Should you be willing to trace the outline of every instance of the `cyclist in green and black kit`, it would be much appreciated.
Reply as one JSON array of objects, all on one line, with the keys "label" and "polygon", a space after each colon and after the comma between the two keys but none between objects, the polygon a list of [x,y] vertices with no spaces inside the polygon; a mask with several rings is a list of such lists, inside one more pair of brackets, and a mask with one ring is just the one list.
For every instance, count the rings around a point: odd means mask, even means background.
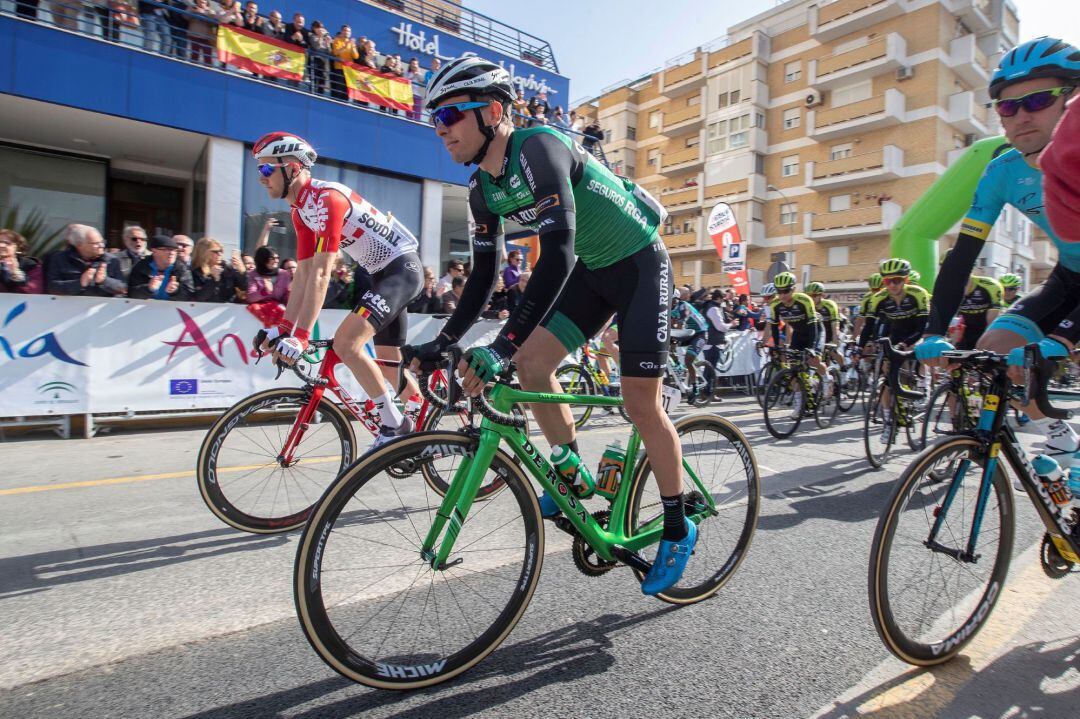
[{"label": "cyclist in green and black kit", "polygon": [[[625,405],[645,445],[659,486],[664,508],[663,536],[653,567],[641,585],[645,594],[661,593],[679,581],[697,539],[696,525],[684,516],[681,449],[674,426],[661,407],[660,388],[668,354],[672,269],[658,231],[666,214],[657,201],[631,181],[616,176],[569,137],[550,127],[514,128],[509,109],[517,94],[508,73],[500,66],[478,57],[462,57],[448,63],[430,79],[425,102],[439,137],[454,161],[479,166],[469,182],[469,202],[473,218],[473,269],[457,307],[436,339],[417,348],[420,358],[438,358],[442,349],[459,339],[480,314],[495,285],[498,253],[503,241],[502,218],[510,218],[537,231],[541,252],[521,301],[491,345],[469,349],[460,366],[465,393],[475,396],[514,360],[524,390],[560,392],[554,371],[560,361],[604,327],[614,312],[619,326],[621,389]],[[576,478],[567,476],[580,496],[588,496],[595,489],[587,468],[580,464],[571,413],[566,404],[534,404],[532,412],[553,449],[552,462],[562,468],[576,465]],[[550,518],[559,513],[553,499],[541,497],[541,511]]]},{"label": "cyclist in green and black kit", "polygon": [[1019,291],[1023,284],[1022,278],[1018,275],[1014,273],[1005,273],[998,280],[1003,289],[1003,303],[1005,307],[1010,307],[1023,296]]}]

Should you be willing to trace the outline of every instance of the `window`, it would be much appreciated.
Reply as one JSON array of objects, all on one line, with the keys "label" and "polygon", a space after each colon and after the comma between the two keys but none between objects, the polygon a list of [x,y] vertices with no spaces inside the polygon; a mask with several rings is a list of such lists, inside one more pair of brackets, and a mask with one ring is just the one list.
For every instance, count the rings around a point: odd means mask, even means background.
[{"label": "window", "polygon": [[627,129],[627,140],[636,140],[636,127],[628,126]]},{"label": "window", "polygon": [[729,96],[728,92],[718,93],[718,107],[723,108],[727,107],[729,103]]},{"label": "window", "polygon": [[784,82],[786,83],[795,82],[801,78],[801,61],[793,61],[784,65]]},{"label": "window", "polygon": [[687,106],[696,106],[700,105],[701,101],[701,95],[693,96],[687,101]]},{"label": "window", "polygon": [[797,203],[782,203],[780,206],[780,223],[783,225],[790,225],[796,223],[798,214]]},{"label": "window", "polygon": [[829,211],[834,212],[845,211],[851,209],[851,194],[842,194],[829,197]]},{"label": "window", "polygon": [[659,149],[650,149],[647,156],[648,160],[648,164],[650,167],[654,167],[658,164],[659,154]]},{"label": "window", "polygon": [[694,220],[687,220],[683,222],[682,229],[682,233],[686,234],[691,233],[695,231],[695,224]]},{"label": "window", "polygon": [[827,260],[828,266],[847,266],[849,263],[849,247],[846,246],[828,247]]},{"label": "window", "polygon": [[740,101],[740,97],[741,91],[737,89],[730,92],[730,104],[734,105]]},{"label": "window", "polygon": [[722,120],[707,126],[707,154],[712,155],[723,151],[726,147],[726,120]]},{"label": "window", "polygon": [[843,143],[831,147],[830,152],[830,160],[834,160],[846,158],[851,156],[853,147],[851,143]]},{"label": "window", "polygon": [[801,108],[797,107],[793,107],[783,111],[783,128],[786,130],[794,129],[800,126],[801,118]]},{"label": "window", "polygon": [[655,128],[659,127],[661,114],[659,111],[654,111],[649,113],[648,119],[650,128]]},{"label": "window", "polygon": [[698,135],[694,135],[686,139],[686,147],[695,147],[699,145],[700,141],[700,137]]},{"label": "window", "polygon": [[782,158],[782,177],[791,177],[796,175],[798,171],[799,159],[798,155]]},{"label": "window", "polygon": [[698,260],[685,260],[681,262],[681,275],[685,277],[694,276],[697,270]]},{"label": "window", "polygon": [[865,81],[842,87],[836,88],[830,92],[831,107],[837,107],[869,99],[872,95],[872,80]]},{"label": "window", "polygon": [[636,178],[636,168],[633,166],[627,165],[626,168],[625,176],[631,178]]},{"label": "window", "polygon": [[765,156],[760,153],[755,153],[755,174],[765,175]]}]

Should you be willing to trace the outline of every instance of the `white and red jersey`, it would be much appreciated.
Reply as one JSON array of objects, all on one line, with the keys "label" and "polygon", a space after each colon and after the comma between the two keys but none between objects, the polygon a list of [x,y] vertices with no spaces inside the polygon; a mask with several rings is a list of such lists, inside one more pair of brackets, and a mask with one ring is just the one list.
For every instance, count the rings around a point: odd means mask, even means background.
[{"label": "white and red jersey", "polygon": [[395,258],[418,249],[418,242],[412,233],[397,219],[380,211],[344,184],[310,179],[298,196],[297,203],[292,206],[292,218],[297,237],[297,260],[301,261],[311,257],[318,252],[334,252],[341,250],[353,258],[371,274],[380,271]]}]

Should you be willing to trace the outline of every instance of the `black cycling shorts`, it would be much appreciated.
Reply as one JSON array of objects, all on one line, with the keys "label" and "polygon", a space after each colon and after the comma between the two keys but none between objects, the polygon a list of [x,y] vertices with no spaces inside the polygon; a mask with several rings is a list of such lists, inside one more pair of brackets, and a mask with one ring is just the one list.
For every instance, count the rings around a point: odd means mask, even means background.
[{"label": "black cycling shorts", "polygon": [[686,347],[686,352],[687,356],[695,358],[701,355],[704,348],[707,343],[706,339],[707,335],[704,331],[693,335],[689,338],[679,343]]},{"label": "black cycling shorts", "polygon": [[1067,337],[1075,331],[1071,322],[1064,327],[1058,326],[1075,312],[1080,304],[1080,273],[1069,270],[1058,263],[1043,284],[1018,300],[992,322],[989,329],[1007,329],[1024,336],[1027,342],[1037,342],[1043,338],[1038,335],[1060,334]]},{"label": "black cycling shorts", "polygon": [[817,331],[810,330],[808,331],[798,331],[794,332],[789,348],[796,351],[809,350],[815,353],[820,353],[823,343]]},{"label": "black cycling shorts", "polygon": [[423,268],[417,253],[407,253],[394,259],[383,269],[373,275],[362,268],[357,268],[355,288],[356,303],[353,312],[365,317],[375,330],[373,342],[376,346],[402,347],[406,342],[408,325],[406,306],[422,292],[424,281]]},{"label": "black cycling shorts", "polygon": [[665,247],[659,241],[607,267],[590,270],[578,259],[559,297],[541,325],[554,334],[569,352],[573,352],[602,329],[614,313],[619,329],[620,371],[623,376],[648,377],[663,377],[667,361],[670,325],[670,306],[673,285],[672,270]]}]

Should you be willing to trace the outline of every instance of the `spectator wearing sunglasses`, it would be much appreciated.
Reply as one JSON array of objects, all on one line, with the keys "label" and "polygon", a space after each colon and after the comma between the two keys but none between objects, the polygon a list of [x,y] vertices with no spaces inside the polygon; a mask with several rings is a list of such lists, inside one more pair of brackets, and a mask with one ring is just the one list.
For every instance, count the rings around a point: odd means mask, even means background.
[{"label": "spectator wearing sunglasses", "polygon": [[193,300],[201,302],[232,302],[243,296],[247,288],[246,271],[238,253],[234,252],[230,262],[226,263],[223,246],[212,238],[204,237],[195,244],[192,261],[192,274],[194,286]]},{"label": "spectator wearing sunglasses", "polygon": [[[977,344],[977,348],[1010,355],[1010,364],[1020,364],[1023,346],[1037,342],[1044,357],[1066,357],[1080,338],[1080,244],[1063,242],[1044,213],[1043,178],[1036,161],[1065,111],[1066,101],[1080,82],[1080,50],[1057,38],[1041,37],[1021,44],[1004,54],[990,81],[989,92],[1011,147],[989,162],[977,187],[972,206],[963,220],[957,243],[942,264],[934,290],[926,336],[916,348],[918,358],[942,365],[941,353],[953,347],[943,336],[962,299],[964,287],[994,223],[1006,203],[1013,206],[1046,232],[1058,248],[1060,260],[1044,284],[1014,304],[992,322]],[[1046,418],[1033,404],[1023,409],[1047,438],[1046,454],[1071,457],[1078,447],[1078,436],[1067,423]]]},{"label": "spectator wearing sunglasses", "polygon": [[254,254],[255,272],[248,272],[247,293],[246,302],[253,303],[274,300],[283,304],[287,302],[291,283],[292,275],[280,268],[280,257],[276,250],[270,247],[259,247]]}]

